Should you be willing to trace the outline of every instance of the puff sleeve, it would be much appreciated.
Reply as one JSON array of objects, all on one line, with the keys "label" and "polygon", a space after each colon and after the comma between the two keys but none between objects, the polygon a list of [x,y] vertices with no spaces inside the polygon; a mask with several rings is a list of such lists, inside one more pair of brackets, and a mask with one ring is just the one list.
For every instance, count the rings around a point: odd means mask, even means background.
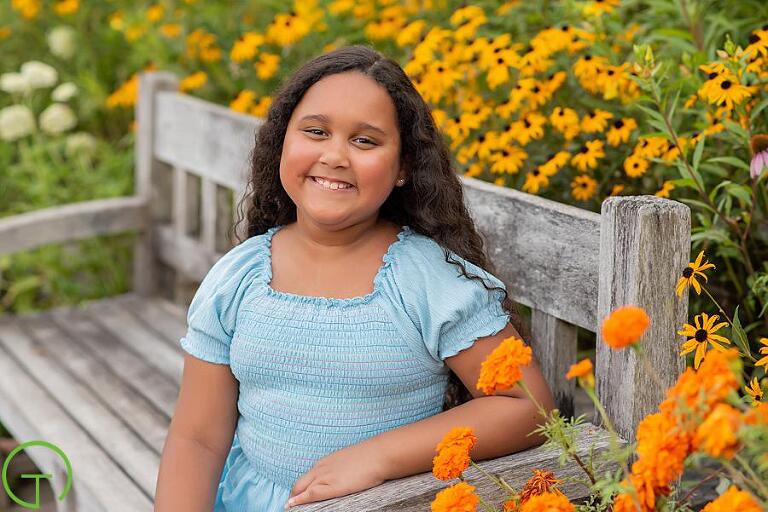
[{"label": "puff sleeve", "polygon": [[187,316],[188,329],[186,335],[179,340],[182,348],[193,356],[212,363],[230,364],[229,349],[236,325],[236,317],[239,305],[249,285],[260,271],[264,260],[259,237],[252,237],[231,249],[212,266],[200,284],[189,306]]},{"label": "puff sleeve", "polygon": [[[509,315],[502,309],[503,291],[486,289],[480,281],[464,276],[456,265],[445,261],[443,248],[430,238],[422,236],[417,242],[411,245],[410,250],[403,253],[398,264],[397,280],[406,313],[420,334],[424,348],[433,362],[443,367],[443,361],[469,347],[479,338],[496,334],[505,328],[509,321]],[[490,288],[496,286],[506,290],[504,283],[496,277],[450,251],[451,259],[462,263],[469,274],[482,277]]]}]

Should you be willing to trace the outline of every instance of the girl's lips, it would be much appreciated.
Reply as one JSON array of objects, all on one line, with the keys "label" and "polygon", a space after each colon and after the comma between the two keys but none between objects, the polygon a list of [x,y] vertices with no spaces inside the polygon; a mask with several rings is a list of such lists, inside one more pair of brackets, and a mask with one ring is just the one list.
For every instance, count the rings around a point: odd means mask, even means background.
[{"label": "girl's lips", "polygon": [[350,192],[354,191],[356,187],[352,186],[353,187],[334,189],[330,189],[325,187],[319,183],[313,178],[315,177],[308,177],[309,181],[311,181],[314,186],[318,187],[318,188],[328,192]]}]

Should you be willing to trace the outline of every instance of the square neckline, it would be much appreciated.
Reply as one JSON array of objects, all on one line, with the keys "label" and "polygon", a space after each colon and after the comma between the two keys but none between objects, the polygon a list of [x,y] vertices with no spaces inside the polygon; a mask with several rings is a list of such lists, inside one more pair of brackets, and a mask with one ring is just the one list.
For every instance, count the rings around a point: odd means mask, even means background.
[{"label": "square neckline", "polygon": [[329,306],[351,306],[369,303],[381,291],[381,282],[389,268],[394,254],[412,232],[411,226],[403,225],[397,235],[397,239],[390,244],[382,257],[382,262],[373,279],[373,290],[367,294],[358,296],[345,298],[307,295],[303,295],[277,290],[271,287],[272,275],[272,240],[275,234],[287,225],[283,224],[274,226],[268,229],[265,235],[266,254],[264,258],[265,264],[262,283],[268,295],[295,302],[318,304]]}]

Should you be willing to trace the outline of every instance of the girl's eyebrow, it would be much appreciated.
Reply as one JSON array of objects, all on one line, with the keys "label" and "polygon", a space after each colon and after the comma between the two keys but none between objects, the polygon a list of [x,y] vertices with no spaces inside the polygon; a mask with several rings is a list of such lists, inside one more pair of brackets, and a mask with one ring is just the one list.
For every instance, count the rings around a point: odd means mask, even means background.
[{"label": "girl's eyebrow", "polygon": [[[317,120],[329,124],[330,122],[329,118],[322,114],[311,114],[305,116],[300,119],[300,122],[306,120]],[[365,122],[361,122],[357,124],[357,128],[361,128],[368,129],[372,131],[380,133],[383,136],[387,136],[385,131],[377,127]]]}]

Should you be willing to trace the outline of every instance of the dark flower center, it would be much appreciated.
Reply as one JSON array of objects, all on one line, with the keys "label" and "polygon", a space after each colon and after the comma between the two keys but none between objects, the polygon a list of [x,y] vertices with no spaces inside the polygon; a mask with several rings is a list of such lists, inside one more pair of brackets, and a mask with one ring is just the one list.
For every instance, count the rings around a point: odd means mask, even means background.
[{"label": "dark flower center", "polygon": [[714,72],[708,74],[708,79],[713,79],[717,77],[718,75],[718,73]]},{"label": "dark flower center", "polygon": [[726,80],[721,83],[721,88],[724,90],[726,90],[730,88],[732,84],[731,83],[730,81]]},{"label": "dark flower center", "polygon": [[761,39],[755,34],[751,34],[748,40],[749,43],[752,44],[756,43]]},{"label": "dark flower center", "polygon": [[582,146],[579,151],[579,152],[583,154],[588,152],[588,148],[586,146]]},{"label": "dark flower center", "polygon": [[696,341],[701,342],[702,342],[706,341],[708,337],[708,331],[704,329],[700,329],[696,331],[695,336]]},{"label": "dark flower center", "polygon": [[614,122],[614,127],[617,129],[621,129],[624,125],[623,121],[622,120],[618,120]]},{"label": "dark flower center", "polygon": [[586,61],[590,61],[592,58],[592,57],[589,53],[582,58]]},{"label": "dark flower center", "polygon": [[540,174],[538,169],[536,169],[532,171],[532,173],[534,176],[538,176]]},{"label": "dark flower center", "polygon": [[683,271],[682,276],[685,278],[690,278],[693,274],[693,269],[690,267],[686,267]]}]

